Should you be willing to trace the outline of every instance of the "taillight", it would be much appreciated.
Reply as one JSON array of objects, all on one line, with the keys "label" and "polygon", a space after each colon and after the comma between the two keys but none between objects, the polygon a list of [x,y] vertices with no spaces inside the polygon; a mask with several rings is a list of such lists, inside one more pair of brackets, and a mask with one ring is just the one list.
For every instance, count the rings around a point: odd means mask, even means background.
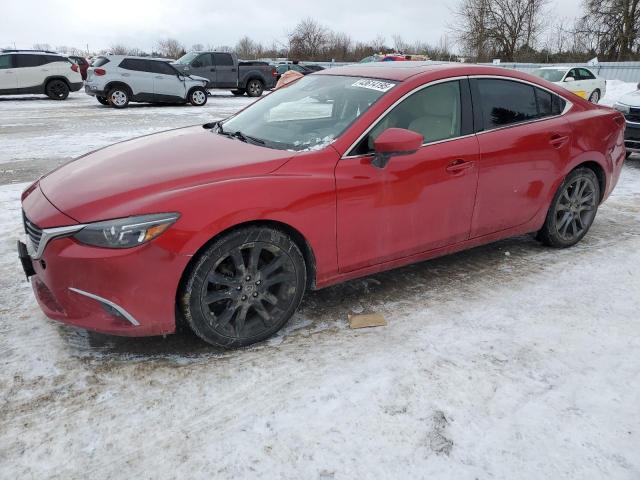
[{"label": "taillight", "polygon": [[71,69],[72,71],[77,72],[78,72],[78,65],[76,64],[72,64]]},{"label": "taillight", "polygon": [[98,76],[101,76],[106,74],[106,71],[103,69],[99,68],[95,68],[94,70],[94,74]]},{"label": "taillight", "polygon": [[277,77],[277,71],[274,67],[272,70],[272,76]]}]

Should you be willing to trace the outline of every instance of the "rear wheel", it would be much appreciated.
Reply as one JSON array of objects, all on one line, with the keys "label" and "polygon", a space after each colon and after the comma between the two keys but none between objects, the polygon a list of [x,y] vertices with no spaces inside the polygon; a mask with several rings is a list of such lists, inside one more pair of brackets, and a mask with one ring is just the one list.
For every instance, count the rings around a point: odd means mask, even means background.
[{"label": "rear wheel", "polygon": [[593,103],[598,103],[600,99],[600,91],[597,89],[593,91],[589,98],[589,101]]},{"label": "rear wheel", "polygon": [[45,88],[45,92],[47,96],[51,99],[56,100],[64,100],[68,97],[69,93],[69,87],[65,81],[59,79],[55,79],[48,82]]},{"label": "rear wheel", "polygon": [[109,102],[106,97],[98,96],[96,96],[97,101],[101,104],[106,106],[109,105]]},{"label": "rear wheel", "polygon": [[179,301],[181,310],[188,324],[199,337],[214,345],[227,348],[244,346],[266,339],[282,328],[298,307],[305,289],[306,273],[304,259],[297,245],[283,232],[268,227],[252,227],[235,231],[223,236],[204,251],[190,270],[181,292]]},{"label": "rear wheel", "polygon": [[264,85],[260,80],[256,79],[252,79],[247,83],[246,90],[249,97],[257,97],[261,96],[264,90]]},{"label": "rear wheel", "polygon": [[247,92],[243,89],[239,89],[235,90],[231,90],[231,93],[235,96],[241,96],[245,94]]},{"label": "rear wheel", "polygon": [[597,210],[600,197],[600,189],[598,180],[594,172],[587,168],[577,168],[570,173],[559,188],[555,196],[546,218],[545,224],[538,234],[538,238],[544,243],[549,246],[561,248],[569,247],[577,243],[586,235],[594,220]]},{"label": "rear wheel", "polygon": [[115,108],[126,108],[130,100],[129,92],[126,88],[122,87],[115,87],[109,90],[107,97],[109,104]]},{"label": "rear wheel", "polygon": [[203,88],[198,87],[190,90],[188,101],[194,106],[204,106],[207,102],[207,91]]}]

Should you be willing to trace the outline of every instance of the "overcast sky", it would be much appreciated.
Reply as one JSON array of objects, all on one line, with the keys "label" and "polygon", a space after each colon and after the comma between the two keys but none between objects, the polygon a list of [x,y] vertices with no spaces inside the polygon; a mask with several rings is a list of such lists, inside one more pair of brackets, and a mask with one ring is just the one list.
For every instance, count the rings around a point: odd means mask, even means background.
[{"label": "overcast sky", "polygon": [[[245,34],[268,45],[275,41],[284,42],[287,32],[302,18],[312,16],[329,28],[347,33],[355,40],[367,41],[382,33],[392,45],[391,36],[397,33],[410,42],[420,40],[435,44],[453,20],[449,5],[456,2],[425,0],[328,0],[300,1],[284,0],[251,0],[219,2],[208,0],[110,0],[106,2],[94,2],[83,0],[3,0],[0,21],[0,48],[14,45],[18,48],[31,48],[34,43],[45,43],[55,47],[64,45],[99,50],[117,43],[150,51],[160,37],[175,37],[189,49],[195,43],[232,46]],[[571,19],[576,15],[580,0],[551,0],[549,18],[565,17]]]}]

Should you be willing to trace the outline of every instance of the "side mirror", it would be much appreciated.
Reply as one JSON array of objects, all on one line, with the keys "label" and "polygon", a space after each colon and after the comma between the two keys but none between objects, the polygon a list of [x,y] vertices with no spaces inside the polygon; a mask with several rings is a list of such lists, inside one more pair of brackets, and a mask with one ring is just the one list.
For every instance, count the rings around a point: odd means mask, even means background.
[{"label": "side mirror", "polygon": [[178,79],[182,81],[185,80],[186,76],[181,73],[178,73],[177,75]]},{"label": "side mirror", "polygon": [[[188,65],[184,65],[183,69],[186,71],[190,70],[191,67]],[[194,66],[195,68],[195,65]]]},{"label": "side mirror", "polygon": [[392,156],[407,155],[414,153],[422,146],[424,139],[422,135],[410,130],[399,128],[389,128],[381,133],[374,142],[374,148],[375,154],[371,164],[378,168],[385,168]]},{"label": "side mirror", "polygon": [[571,82],[575,81],[574,77],[566,77],[564,80],[564,82]]}]

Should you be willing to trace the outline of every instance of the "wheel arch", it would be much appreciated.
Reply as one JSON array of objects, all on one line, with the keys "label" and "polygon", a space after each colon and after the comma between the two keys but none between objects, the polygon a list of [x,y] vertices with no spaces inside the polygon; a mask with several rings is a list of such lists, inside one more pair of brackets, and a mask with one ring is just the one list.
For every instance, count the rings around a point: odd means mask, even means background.
[{"label": "wheel arch", "polygon": [[46,92],[46,88],[48,84],[52,81],[57,80],[61,80],[66,83],[66,85],[71,89],[71,85],[69,81],[65,76],[61,75],[52,75],[47,77],[46,77],[42,85],[43,91]]},{"label": "wheel arch", "polygon": [[219,232],[208,240],[198,248],[185,268],[181,276],[176,293],[176,299],[177,299],[188,276],[192,267],[196,262],[200,255],[205,250],[222,236],[243,228],[252,227],[269,227],[280,231],[288,235],[296,244],[300,250],[304,258],[307,277],[307,288],[312,290],[316,288],[316,259],[315,254],[310,244],[300,231],[288,224],[277,220],[258,220],[242,222],[229,227]]},{"label": "wheel arch", "polygon": [[116,80],[112,81],[111,81],[105,85],[104,90],[105,94],[108,94],[109,90],[113,88],[118,87],[123,88],[127,90],[130,96],[132,96],[133,92],[130,86],[124,82]]},{"label": "wheel arch", "polygon": [[606,189],[607,180],[604,168],[596,161],[586,161],[574,166],[571,171],[573,171],[579,168],[588,168],[594,172],[598,180],[600,191],[600,195],[599,204],[603,201]]}]

